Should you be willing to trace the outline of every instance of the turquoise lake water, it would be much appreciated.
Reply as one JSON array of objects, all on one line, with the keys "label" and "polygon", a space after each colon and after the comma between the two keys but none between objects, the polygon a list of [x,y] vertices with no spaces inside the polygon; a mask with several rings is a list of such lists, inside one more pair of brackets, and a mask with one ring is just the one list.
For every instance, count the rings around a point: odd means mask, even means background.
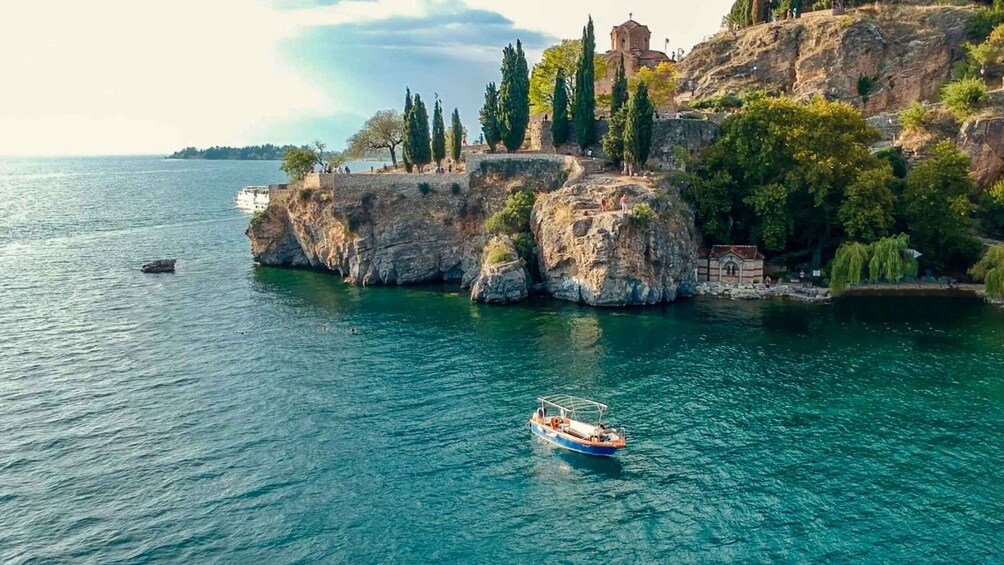
[{"label": "turquoise lake water", "polygon": [[[451,287],[354,289],[325,274],[254,267],[244,233],[249,218],[231,207],[240,186],[282,181],[277,163],[166,161],[156,158],[0,159],[0,563],[555,563],[886,562],[1001,563],[1004,556],[1004,311],[967,298],[843,299],[829,306],[696,300],[650,309],[604,311],[544,300],[507,308],[478,306]],[[538,395],[561,391],[610,403],[611,421],[627,428],[630,448],[614,461],[556,452],[532,440],[525,424]],[[139,265],[162,256],[180,259],[176,275],[142,275]]]}]

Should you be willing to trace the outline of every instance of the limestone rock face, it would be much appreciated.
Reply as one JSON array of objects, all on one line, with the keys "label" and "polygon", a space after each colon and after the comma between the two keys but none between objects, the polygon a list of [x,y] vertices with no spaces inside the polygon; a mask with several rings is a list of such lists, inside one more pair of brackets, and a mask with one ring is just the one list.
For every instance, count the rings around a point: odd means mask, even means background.
[{"label": "limestone rock face", "polygon": [[[848,11],[844,16],[832,16],[829,10],[808,13],[796,20],[755,26],[734,32],[724,30],[698,46],[680,63],[681,86],[693,80],[697,97],[773,86],[789,95],[805,97],[820,95],[853,103],[869,115],[901,109],[918,100],[937,100],[940,86],[948,79],[951,64],[964,54],[967,24],[974,12],[971,7],[886,5],[880,8],[870,7]],[[858,88],[862,76],[876,79],[866,102]]]},{"label": "limestone rock face", "polygon": [[508,304],[518,302],[527,298],[529,294],[529,275],[522,261],[517,259],[497,263],[493,263],[488,256],[491,249],[496,248],[503,248],[507,250],[511,257],[516,257],[516,251],[510,239],[506,237],[495,237],[487,244],[482,259],[480,271],[471,288],[471,299],[476,302],[494,304]]},{"label": "limestone rock face", "polygon": [[970,168],[970,176],[982,187],[994,183],[1004,172],[1004,115],[987,118],[973,118],[963,123],[960,129],[956,143],[958,147],[969,155],[971,161]]},{"label": "limestone rock face", "polygon": [[[692,294],[696,275],[697,240],[691,211],[675,196],[651,187],[642,180],[634,182],[615,177],[592,177],[539,197],[534,208],[531,224],[539,249],[539,264],[546,290],[556,298],[598,306],[610,307],[654,304],[675,300],[679,294]],[[619,199],[624,194],[628,195],[631,207],[646,203],[654,213],[647,222],[638,218],[631,212],[620,211]]]},{"label": "limestone rock face", "polygon": [[429,174],[312,175],[287,189],[273,191],[266,211],[252,222],[247,231],[254,260],[263,265],[313,268],[338,272],[348,283],[363,285],[398,285],[457,280],[467,288],[479,273],[481,254],[488,237],[483,228],[486,218],[503,207],[507,192],[517,188],[544,192],[561,185],[570,174],[570,164],[563,157],[517,156],[511,158],[469,159],[470,174],[441,175]]}]

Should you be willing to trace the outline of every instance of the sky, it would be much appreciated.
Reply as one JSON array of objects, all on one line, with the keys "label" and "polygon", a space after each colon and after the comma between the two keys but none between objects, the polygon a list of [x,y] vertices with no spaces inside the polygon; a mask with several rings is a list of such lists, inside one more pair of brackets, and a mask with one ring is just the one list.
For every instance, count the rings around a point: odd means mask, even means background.
[{"label": "sky", "polygon": [[524,44],[531,67],[545,48],[565,38],[578,38],[589,14],[594,18],[599,51],[609,49],[609,30],[632,16],[652,30],[652,48],[689,49],[716,30],[733,0],[299,0],[56,0],[8,3],[0,12],[0,155],[96,155],[159,154],[190,146],[307,143],[317,138],[338,150],[375,110],[402,107],[406,86],[430,100],[438,94],[447,112],[459,107],[464,125],[474,133],[485,84],[498,78],[502,47],[519,38]]}]

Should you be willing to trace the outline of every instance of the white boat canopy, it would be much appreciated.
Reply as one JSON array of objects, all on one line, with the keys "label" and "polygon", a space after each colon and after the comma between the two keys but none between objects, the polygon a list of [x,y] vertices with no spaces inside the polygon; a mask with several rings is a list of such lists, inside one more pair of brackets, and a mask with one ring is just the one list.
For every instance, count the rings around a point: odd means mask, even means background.
[{"label": "white boat canopy", "polygon": [[607,405],[583,398],[566,395],[550,395],[552,396],[539,397],[538,400],[542,406],[550,406],[560,410],[574,420],[580,420],[583,418],[593,418],[599,421],[608,409]]}]

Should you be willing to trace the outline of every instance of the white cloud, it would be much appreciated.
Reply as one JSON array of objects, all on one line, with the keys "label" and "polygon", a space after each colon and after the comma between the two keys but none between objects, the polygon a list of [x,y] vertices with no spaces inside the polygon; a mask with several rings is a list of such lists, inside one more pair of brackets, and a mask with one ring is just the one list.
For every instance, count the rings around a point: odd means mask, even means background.
[{"label": "white cloud", "polygon": [[[499,13],[515,22],[516,26],[560,37],[578,37],[586,13],[591,12],[597,25],[599,49],[606,48],[605,36],[610,27],[625,20],[629,9],[653,30],[653,47],[662,48],[662,36],[671,37],[673,46],[687,46],[714,30],[731,0],[640,2],[622,7],[598,0],[350,0],[331,5],[281,11],[263,0],[65,0],[53,2],[18,2],[4,7],[0,25],[0,73],[5,85],[0,91],[0,154],[66,154],[159,153],[188,145],[239,144],[269,141],[278,143],[303,141],[280,137],[261,138],[264,131],[276,132],[276,125],[336,117],[344,121],[375,109],[349,107],[345,101],[366,98],[351,94],[351,81],[314,81],[302,61],[287,61],[280,45],[312,28],[358,22],[374,22],[393,17],[426,17],[462,10],[465,6]],[[499,50],[458,48],[447,50],[462,59],[492,64]]]}]

